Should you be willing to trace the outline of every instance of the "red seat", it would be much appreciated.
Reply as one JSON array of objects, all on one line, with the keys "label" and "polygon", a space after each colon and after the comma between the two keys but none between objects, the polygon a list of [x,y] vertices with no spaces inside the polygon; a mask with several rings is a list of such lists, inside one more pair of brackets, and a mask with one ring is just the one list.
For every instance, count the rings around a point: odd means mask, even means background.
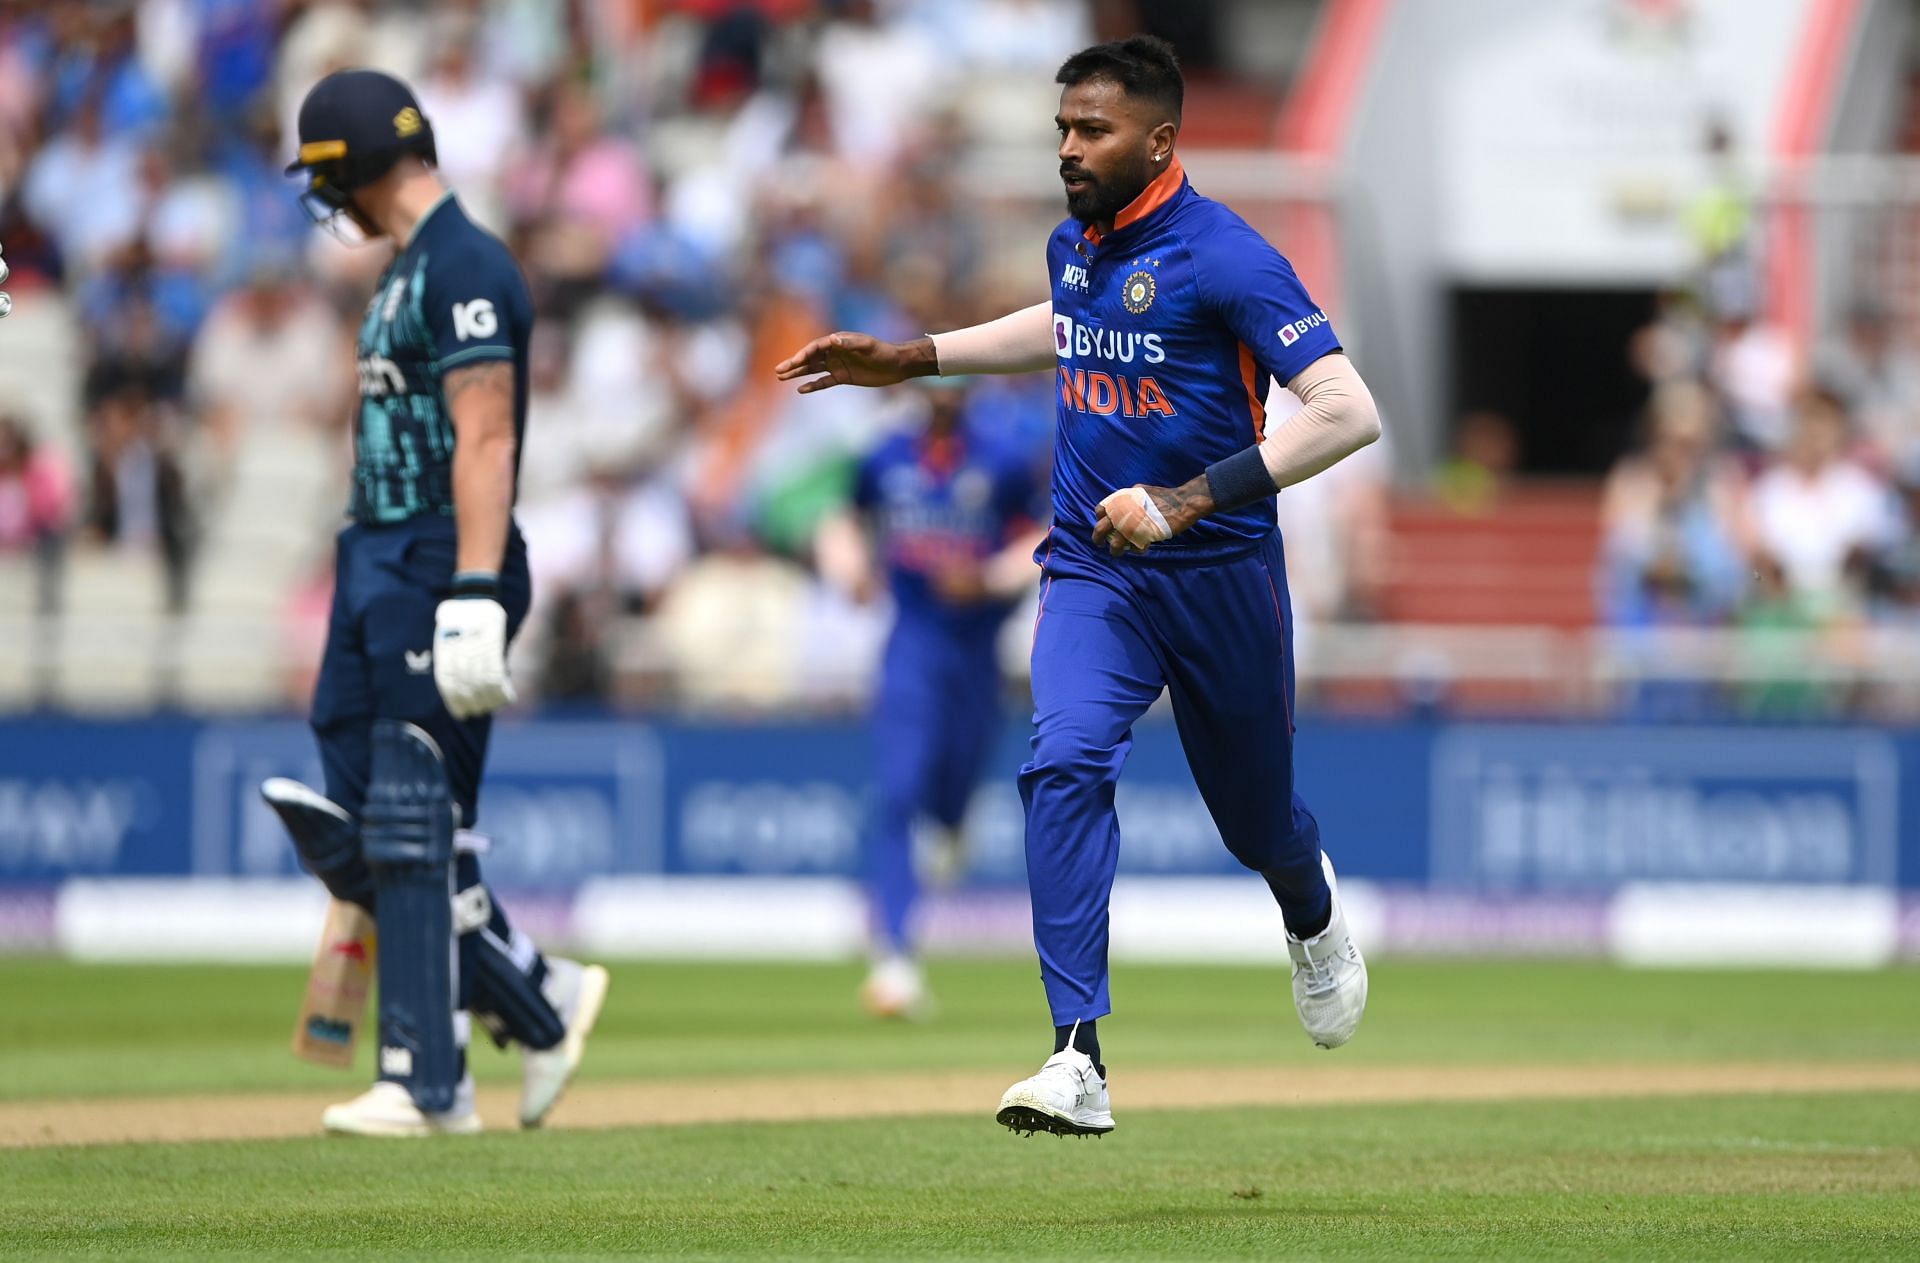
[{"label": "red seat", "polygon": [[1481,625],[1527,624],[1576,629],[1594,625],[1593,576],[1599,542],[1599,485],[1586,481],[1528,483],[1506,490],[1486,511],[1466,513],[1424,496],[1400,499],[1392,509],[1392,562],[1384,600],[1384,614],[1391,621]]}]

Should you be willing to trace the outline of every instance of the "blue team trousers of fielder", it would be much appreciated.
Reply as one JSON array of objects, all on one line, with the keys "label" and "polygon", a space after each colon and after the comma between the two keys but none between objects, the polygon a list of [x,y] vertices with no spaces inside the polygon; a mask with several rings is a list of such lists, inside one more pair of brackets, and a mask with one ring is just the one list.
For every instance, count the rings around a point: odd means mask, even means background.
[{"label": "blue team trousers of fielder", "polygon": [[883,952],[912,952],[916,935],[912,917],[920,894],[912,852],[913,825],[923,815],[950,829],[960,825],[989,755],[1000,718],[995,626],[947,626],[937,613],[902,613],[888,641],[873,713],[877,794],[866,859],[876,947]]},{"label": "blue team trousers of fielder", "polygon": [[1317,822],[1293,789],[1293,660],[1283,553],[1278,533],[1238,555],[1212,562],[1111,557],[1080,529],[1058,526],[1042,547],[1043,577],[1031,662],[1036,732],[1019,782],[1026,813],[1026,852],[1035,941],[1055,1026],[1109,1014],[1108,911],[1120,840],[1114,805],[1116,784],[1130,749],[1132,726],[1166,688],[1195,782],[1228,849],[1244,865],[1266,876],[1284,903],[1291,892],[1305,907],[1326,898]]}]

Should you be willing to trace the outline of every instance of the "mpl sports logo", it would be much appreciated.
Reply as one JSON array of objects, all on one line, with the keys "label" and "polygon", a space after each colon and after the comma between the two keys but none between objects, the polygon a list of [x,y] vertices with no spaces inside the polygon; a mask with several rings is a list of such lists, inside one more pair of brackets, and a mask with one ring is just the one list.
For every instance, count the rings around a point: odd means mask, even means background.
[{"label": "mpl sports logo", "polygon": [[1082,265],[1067,262],[1063,267],[1060,284],[1063,288],[1084,293],[1088,292],[1089,284],[1088,269]]},{"label": "mpl sports logo", "polygon": [[1280,327],[1276,332],[1283,347],[1291,347],[1301,337],[1313,329],[1327,324],[1329,319],[1323,310],[1317,310],[1309,316]]}]

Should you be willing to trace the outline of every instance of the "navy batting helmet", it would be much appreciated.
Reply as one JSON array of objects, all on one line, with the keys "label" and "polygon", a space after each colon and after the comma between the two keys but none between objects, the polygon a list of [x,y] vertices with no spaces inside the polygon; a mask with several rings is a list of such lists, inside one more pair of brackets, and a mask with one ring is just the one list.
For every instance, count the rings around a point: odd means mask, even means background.
[{"label": "navy batting helmet", "polygon": [[430,164],[438,161],[433,132],[410,89],[397,78],[375,70],[353,69],[330,73],[309,91],[298,114],[299,147],[296,161],[286,168],[287,175],[306,174],[310,183],[301,200],[316,220],[324,221],[347,209],[349,193],[382,178],[403,155],[414,154]]}]

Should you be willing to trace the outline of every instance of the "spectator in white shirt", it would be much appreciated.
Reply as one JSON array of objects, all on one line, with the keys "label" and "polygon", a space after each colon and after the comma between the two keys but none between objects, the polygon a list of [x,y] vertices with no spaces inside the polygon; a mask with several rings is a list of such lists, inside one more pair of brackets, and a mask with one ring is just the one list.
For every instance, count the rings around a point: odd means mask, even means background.
[{"label": "spectator in white shirt", "polygon": [[1711,383],[1723,401],[1734,428],[1735,437],[1749,449],[1768,453],[1779,452],[1786,442],[1791,424],[1792,388],[1796,370],[1793,348],[1781,329],[1758,322],[1743,312],[1724,316],[1716,331],[1710,366]]},{"label": "spectator in white shirt", "polygon": [[1851,421],[1844,400],[1829,390],[1814,388],[1800,397],[1785,450],[1756,481],[1750,499],[1749,543],[1756,557],[1772,559],[1780,566],[1788,591],[1832,615],[1851,607],[1859,596],[1851,579],[1866,558],[1896,542],[1900,524],[1889,486],[1845,454],[1851,435]]},{"label": "spectator in white shirt", "polygon": [[70,267],[89,273],[104,265],[111,254],[133,241],[141,231],[140,156],[133,144],[104,134],[99,101],[90,99],[79,109],[72,127],[42,148],[27,170],[22,204],[33,222],[57,242]]},{"label": "spectator in white shirt", "polygon": [[455,37],[442,46],[435,57],[432,75],[419,85],[420,107],[433,124],[440,170],[480,222],[499,227],[504,221],[501,193],[505,164],[523,143],[526,122],[523,99],[517,87],[507,79],[486,76],[476,64],[468,37]]},{"label": "spectator in white shirt", "polygon": [[836,154],[856,166],[875,168],[891,165],[930,121],[944,94],[949,72],[932,40],[919,28],[903,21],[883,21],[874,0],[848,0],[837,18],[826,25],[817,42],[813,60],[825,99],[828,122]]},{"label": "spectator in white shirt", "polygon": [[351,384],[350,355],[340,323],[326,305],[301,283],[284,262],[264,261],[256,265],[248,284],[220,300],[196,338],[188,368],[188,390],[203,432],[223,449],[231,449],[249,428],[291,424],[325,429],[346,417]]}]

